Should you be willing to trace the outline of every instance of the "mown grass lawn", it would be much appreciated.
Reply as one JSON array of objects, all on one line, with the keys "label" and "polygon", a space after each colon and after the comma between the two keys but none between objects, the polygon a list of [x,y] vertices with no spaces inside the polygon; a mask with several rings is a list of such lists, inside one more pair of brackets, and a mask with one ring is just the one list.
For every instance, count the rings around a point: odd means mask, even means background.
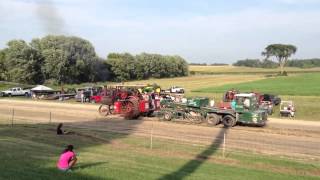
[{"label": "mown grass lawn", "polygon": [[[222,158],[220,152],[215,150],[205,158],[202,159],[196,158],[198,154],[206,150],[209,147],[195,147],[190,145],[175,143],[169,140],[155,139],[153,149],[149,149],[149,139],[135,136],[128,136],[124,134],[118,134],[90,129],[71,129],[78,133],[74,135],[64,136],[56,136],[54,130],[55,126],[51,125],[18,125],[13,127],[7,126],[0,126],[0,179],[30,179],[34,180],[41,179],[127,179],[204,179],[269,179],[318,179],[320,165],[313,162],[300,162],[274,157],[256,155],[248,153],[239,154],[235,153],[228,153],[226,158]],[[59,155],[63,148],[66,144],[73,144],[78,155],[79,162],[72,172],[68,173],[61,172],[56,169],[55,165]]]}]

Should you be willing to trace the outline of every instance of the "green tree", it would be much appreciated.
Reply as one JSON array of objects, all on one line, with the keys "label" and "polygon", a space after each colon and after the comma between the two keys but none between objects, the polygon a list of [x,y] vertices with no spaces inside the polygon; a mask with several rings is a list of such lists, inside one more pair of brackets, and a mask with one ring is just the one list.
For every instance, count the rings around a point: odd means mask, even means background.
[{"label": "green tree", "polygon": [[114,80],[119,82],[126,81],[133,79],[135,79],[137,76],[135,71],[136,63],[135,59],[131,54],[127,53],[119,54],[121,53],[110,53],[107,58],[107,62],[110,67],[112,74]]},{"label": "green tree", "polygon": [[271,57],[275,57],[277,60],[279,64],[280,68],[280,74],[283,74],[284,72],[284,68],[289,59],[292,55],[296,53],[297,49],[294,45],[280,44],[270,44],[272,45],[268,45],[262,53],[262,55],[266,57],[266,59],[269,59]]},{"label": "green tree", "polygon": [[44,58],[44,64],[43,69],[46,79],[53,79],[60,83],[74,83],[87,82],[97,78],[91,76],[96,73],[94,68],[97,57],[94,48],[90,42],[86,40],[77,37],[57,36],[53,36],[49,35],[41,39],[34,39],[31,44],[32,44],[34,48],[39,50]]},{"label": "green tree", "polygon": [[41,70],[42,62],[42,58],[40,54],[37,50],[33,48],[24,41],[22,40],[12,40],[7,43],[8,47],[3,50],[5,54],[5,66],[7,71],[6,76],[7,80],[16,82],[32,84],[41,83],[43,80],[43,74]]},{"label": "green tree", "polygon": [[143,74],[142,72],[144,78],[151,78],[149,77],[157,78],[172,77],[183,76],[187,76],[188,74],[188,63],[182,58],[178,56],[165,56],[157,54],[151,54],[143,53],[141,54],[136,56],[139,66],[140,64],[143,68]]},{"label": "green tree", "polygon": [[106,81],[111,79],[112,78],[112,74],[110,70],[111,67],[110,66],[107,62],[107,61],[101,58],[96,57],[93,61],[92,63],[93,63],[91,67],[91,72],[93,72],[94,73],[90,73],[90,77],[89,78],[91,82]]},{"label": "green tree", "polygon": [[5,63],[6,61],[5,57],[5,53],[4,50],[0,50],[0,80],[5,80],[6,78],[6,73],[7,71]]}]

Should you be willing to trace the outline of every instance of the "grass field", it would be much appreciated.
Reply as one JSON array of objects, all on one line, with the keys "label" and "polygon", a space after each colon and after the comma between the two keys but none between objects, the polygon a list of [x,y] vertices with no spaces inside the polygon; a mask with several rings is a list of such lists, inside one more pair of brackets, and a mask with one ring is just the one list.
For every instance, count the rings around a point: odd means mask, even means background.
[{"label": "grass field", "polygon": [[[264,68],[252,68],[248,67],[228,66],[198,66],[192,65],[190,66],[189,67],[189,71],[192,72],[192,71],[199,74],[274,74],[280,72],[279,68],[270,69]],[[320,72],[320,68],[305,68],[307,69],[291,67],[286,67],[285,70],[289,73],[296,73],[315,72]]]},{"label": "grass field", "polygon": [[[182,144],[168,140],[160,139],[154,139],[153,150],[149,148],[149,139],[137,136],[98,131],[90,129],[72,129],[77,132],[75,135],[61,136],[55,136],[54,125],[20,125],[15,127],[4,126],[0,126],[0,169],[0,179],[76,179],[181,179],[236,179],[240,180],[255,179],[286,179],[290,180],[319,179],[319,164],[315,162],[300,162],[274,156],[267,156],[257,155],[249,152],[243,153],[233,153],[227,152],[226,158],[221,158],[221,152],[214,147],[197,146]],[[79,160],[77,165],[72,172],[66,173],[58,171],[55,166],[58,157],[64,146],[71,143],[75,146],[75,150]]]},{"label": "grass field", "polygon": [[[297,110],[296,117],[298,119],[313,120],[318,121],[320,115],[318,102],[320,101],[320,86],[317,85],[317,82],[320,82],[320,73],[308,73],[306,74],[294,75],[286,77],[282,77],[270,78],[249,82],[234,84],[228,84],[220,86],[216,86],[201,88],[193,91],[194,93],[209,94],[206,96],[210,96],[213,94],[221,94],[227,90],[233,88],[238,89],[242,92],[249,92],[253,91],[257,92],[270,93],[278,95],[284,100],[293,100],[295,104]],[[279,113],[279,108],[276,108],[273,117],[277,117]]]},{"label": "grass field", "polygon": [[215,93],[222,93],[229,89],[234,88],[238,89],[243,92],[253,92],[251,91],[269,93],[281,95],[298,96],[320,96],[320,86],[316,84],[320,82],[320,73],[311,73],[309,74],[294,75],[290,76],[280,77],[269,78],[261,80],[251,82],[247,82],[235,84],[228,84],[217,87],[217,86],[202,88],[194,91],[194,92]]}]

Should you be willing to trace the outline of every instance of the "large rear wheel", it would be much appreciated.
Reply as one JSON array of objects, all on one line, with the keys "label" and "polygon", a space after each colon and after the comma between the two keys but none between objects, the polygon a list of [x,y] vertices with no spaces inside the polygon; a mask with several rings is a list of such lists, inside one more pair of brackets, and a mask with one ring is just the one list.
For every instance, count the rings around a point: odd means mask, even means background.
[{"label": "large rear wheel", "polygon": [[227,115],[223,117],[222,121],[224,125],[224,127],[228,128],[231,127],[235,126],[236,125],[236,121],[235,117],[234,117],[230,115]]},{"label": "large rear wheel", "polygon": [[216,114],[210,113],[212,114],[207,114],[206,121],[209,127],[210,126],[215,126],[220,123],[221,119],[221,116]]},{"label": "large rear wheel", "polygon": [[125,114],[125,118],[128,119],[136,119],[140,116],[139,107],[139,103],[137,99],[131,98],[133,99],[130,99],[126,102],[125,107],[126,108],[125,111],[126,111]]}]

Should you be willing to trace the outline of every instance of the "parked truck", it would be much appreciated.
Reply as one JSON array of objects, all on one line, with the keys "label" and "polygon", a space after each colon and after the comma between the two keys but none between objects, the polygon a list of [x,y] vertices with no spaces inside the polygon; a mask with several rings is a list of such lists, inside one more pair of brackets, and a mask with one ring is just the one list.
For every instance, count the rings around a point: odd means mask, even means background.
[{"label": "parked truck", "polygon": [[184,93],[185,92],[184,88],[176,86],[173,86],[168,89],[164,91],[166,92],[169,93]]},{"label": "parked truck", "polygon": [[213,126],[222,123],[226,127],[232,127],[239,123],[260,126],[265,126],[267,119],[267,113],[264,109],[259,109],[259,105],[257,101],[256,96],[252,93],[248,94],[239,94],[235,95],[235,101],[236,99],[235,107],[231,109],[225,109],[217,107],[210,107],[208,98],[200,98],[188,99],[186,103],[179,103],[169,102],[165,103],[161,110],[160,117],[161,119],[169,121],[175,119],[181,119],[185,121],[190,121],[194,123],[199,123],[206,122],[208,125]]},{"label": "parked truck", "polygon": [[11,88],[7,90],[1,92],[1,95],[4,96],[10,96],[8,97],[15,96],[30,96],[30,94],[31,94],[29,89],[24,89],[20,87],[13,87],[15,88]]}]

